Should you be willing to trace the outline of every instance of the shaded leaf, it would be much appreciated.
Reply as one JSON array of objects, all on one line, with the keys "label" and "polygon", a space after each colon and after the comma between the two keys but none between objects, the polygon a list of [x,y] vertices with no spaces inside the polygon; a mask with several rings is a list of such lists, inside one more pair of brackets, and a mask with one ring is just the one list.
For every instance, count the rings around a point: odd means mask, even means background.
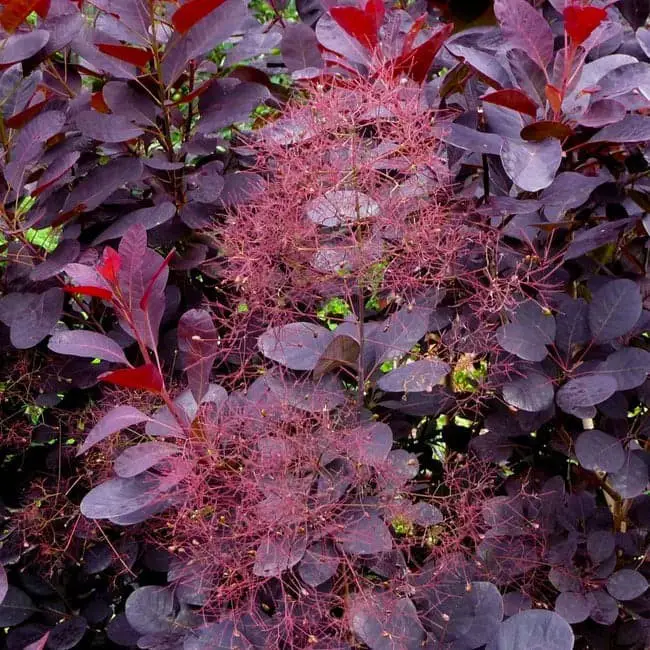
[{"label": "shaded leaf", "polygon": [[25,592],[10,584],[3,600],[0,604],[0,626],[4,628],[19,625],[28,619],[37,611],[30,597]]},{"label": "shaded leaf", "polygon": [[513,322],[502,326],[497,330],[496,335],[497,340],[503,349],[525,360],[538,362],[543,360],[547,356],[548,352],[544,341],[539,339],[539,335],[528,326],[517,322]]},{"label": "shaded leaf", "polygon": [[627,334],[634,326],[641,315],[642,307],[641,291],[636,283],[627,279],[617,279],[609,282],[595,292],[589,306],[588,317],[589,327],[595,342],[606,342]]},{"label": "shaded leaf", "polygon": [[18,349],[27,349],[35,346],[53,330],[62,312],[64,292],[58,288],[52,288],[41,294],[31,294],[22,306],[21,316],[12,323],[10,330],[10,339],[13,346]]},{"label": "shaded leaf", "polygon": [[125,615],[130,626],[141,634],[161,634],[171,631],[173,627],[174,609],[174,599],[172,590],[168,587],[150,586],[144,586],[138,588],[128,596],[125,606]]},{"label": "shaded leaf", "polygon": [[608,481],[614,490],[624,499],[630,499],[639,496],[647,489],[648,481],[648,467],[643,458],[642,453],[628,452],[627,456],[620,470],[608,476]]},{"label": "shaded leaf", "polygon": [[619,440],[610,435],[598,430],[586,430],[576,439],[575,449],[578,460],[583,468],[595,471],[614,472],[620,470],[626,460],[626,455],[622,445]]},{"label": "shaded leaf", "polygon": [[642,574],[635,570],[627,569],[622,569],[611,575],[607,581],[606,588],[610,595],[621,601],[625,601],[632,600],[642,595],[648,588],[648,583],[646,579]]},{"label": "shaded leaf", "polygon": [[88,628],[88,624],[85,618],[81,616],[75,616],[57,624],[49,633],[49,637],[47,643],[47,648],[53,650],[69,650],[75,647],[83,638]]}]

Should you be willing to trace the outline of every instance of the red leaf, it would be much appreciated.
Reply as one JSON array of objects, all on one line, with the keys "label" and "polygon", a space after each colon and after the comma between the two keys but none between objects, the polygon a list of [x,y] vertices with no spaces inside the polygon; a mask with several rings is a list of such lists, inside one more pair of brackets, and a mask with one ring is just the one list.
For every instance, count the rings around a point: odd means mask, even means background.
[{"label": "red leaf", "polygon": [[38,14],[41,19],[45,19],[48,15],[51,3],[51,0],[38,0],[34,7],[34,11]]},{"label": "red leaf", "polygon": [[158,370],[154,365],[149,363],[136,368],[121,369],[105,373],[99,376],[100,380],[123,387],[149,391],[155,393],[161,393],[164,386],[163,378]]},{"label": "red leaf", "polygon": [[545,93],[546,97],[550,104],[552,109],[556,113],[560,113],[561,109],[562,99],[562,94],[560,90],[556,87],[548,83],[545,88]]},{"label": "red leaf", "polygon": [[81,286],[65,285],[64,288],[64,292],[72,294],[79,294],[98,298],[106,300],[111,300],[113,296],[112,292],[110,290],[99,287],[85,285]]},{"label": "red leaf", "polygon": [[106,114],[110,114],[111,110],[106,103],[102,92],[101,90],[96,92],[91,95],[91,108],[98,112]]},{"label": "red leaf", "polygon": [[395,60],[394,71],[395,75],[406,74],[419,83],[423,83],[434,59],[453,30],[453,24],[447,24],[442,27],[426,41],[414,49],[402,54]]},{"label": "red leaf", "polygon": [[141,68],[145,68],[152,58],[153,54],[151,50],[131,46],[111,44],[105,44],[99,43],[96,47],[103,53],[123,61]]},{"label": "red leaf", "polygon": [[176,10],[171,19],[175,28],[180,34],[184,34],[197,23],[222,4],[226,0],[191,0]]},{"label": "red leaf", "polygon": [[563,14],[565,23],[565,29],[574,44],[579,45],[585,41],[607,16],[606,10],[601,7],[572,5],[565,7]]},{"label": "red leaf", "polygon": [[41,111],[48,102],[48,100],[43,101],[35,104],[5,120],[5,126],[14,129],[19,129],[41,112]]},{"label": "red leaf", "polygon": [[416,19],[406,35],[404,41],[402,48],[402,54],[408,53],[412,50],[415,39],[422,29],[426,26],[427,14],[425,13],[420,16]]},{"label": "red leaf", "polygon": [[117,284],[117,276],[121,266],[122,260],[118,252],[108,246],[104,250],[102,260],[96,267],[101,276],[111,284]]},{"label": "red leaf", "polygon": [[489,93],[481,97],[482,100],[491,103],[501,106],[523,113],[528,114],[535,119],[537,111],[537,106],[533,100],[521,90],[515,89],[504,89]]},{"label": "red leaf", "polygon": [[367,48],[372,49],[379,45],[378,32],[383,20],[385,13],[385,8],[382,0],[369,0],[363,9],[348,6],[340,7],[334,7],[329,11],[332,17],[341,28]]},{"label": "red leaf", "polygon": [[24,21],[28,15],[38,7],[41,8],[43,4],[43,0],[9,0],[2,12],[0,16],[0,23],[7,32],[14,32]]}]

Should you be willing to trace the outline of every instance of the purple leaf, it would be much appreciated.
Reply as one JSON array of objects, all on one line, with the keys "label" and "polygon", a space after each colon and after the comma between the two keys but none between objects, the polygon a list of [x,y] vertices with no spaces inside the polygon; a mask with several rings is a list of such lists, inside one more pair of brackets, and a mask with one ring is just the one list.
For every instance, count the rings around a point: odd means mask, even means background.
[{"label": "purple leaf", "polygon": [[99,484],[88,492],[82,500],[80,508],[82,514],[89,519],[106,519],[113,520],[133,514],[154,503],[159,499],[158,489],[160,484],[157,479],[149,474],[142,474],[132,478],[121,478],[111,479]]},{"label": "purple leaf", "polygon": [[617,386],[614,377],[603,375],[588,375],[570,380],[560,388],[555,397],[555,403],[566,413],[574,414],[581,418],[581,409],[599,404],[609,398],[616,392]]},{"label": "purple leaf", "polygon": [[143,169],[142,163],[139,158],[119,157],[113,159],[105,165],[97,167],[91,171],[67,197],[62,212],[67,212],[80,207],[85,211],[90,211],[95,209],[120,187],[128,182],[136,182],[140,179]]},{"label": "purple leaf", "polygon": [[449,365],[439,360],[433,359],[422,359],[402,366],[385,374],[378,380],[377,385],[380,389],[389,392],[430,392],[451,370]]},{"label": "purple leaf", "polygon": [[495,134],[480,132],[458,123],[446,124],[439,129],[439,137],[446,143],[465,150],[475,153],[499,155],[501,153],[504,143],[504,138],[499,135]]},{"label": "purple leaf", "polygon": [[32,348],[45,338],[54,328],[59,319],[63,306],[63,291],[58,288],[52,288],[41,294],[31,294],[22,306],[21,317],[13,320],[10,331],[10,339],[13,346],[18,349],[25,349]]},{"label": "purple leaf", "polygon": [[165,587],[148,585],[138,588],[128,596],[125,606],[125,614],[130,626],[141,634],[161,634],[173,630],[174,612],[174,599],[172,589]]},{"label": "purple leaf", "polygon": [[650,372],[650,352],[637,347],[625,347],[611,354],[597,369],[616,378],[618,390],[627,390],[638,387],[644,383]]},{"label": "purple leaf", "polygon": [[593,562],[598,563],[602,562],[609,558],[615,551],[615,537],[611,532],[602,530],[604,531],[595,531],[590,533],[587,538],[587,551]]},{"label": "purple leaf", "polygon": [[32,616],[37,610],[29,596],[20,589],[10,584],[0,606],[0,626],[4,628],[18,626]]},{"label": "purple leaf", "polygon": [[235,79],[222,79],[215,82],[200,98],[199,103],[201,118],[196,132],[200,134],[211,134],[235,123],[247,121],[254,110],[271,97],[267,88],[261,84],[242,82]]},{"label": "purple leaf", "polygon": [[552,380],[548,377],[536,372],[531,372],[526,376],[504,384],[502,391],[504,401],[509,405],[517,409],[528,412],[541,412],[552,406],[555,394]]},{"label": "purple leaf", "polygon": [[306,535],[300,535],[295,538],[285,538],[272,535],[262,541],[256,551],[255,562],[253,569],[254,575],[262,577],[280,577],[283,572],[294,567],[304,557],[307,546],[307,539]]},{"label": "purple leaf", "polygon": [[539,648],[543,650],[572,650],[574,646],[574,636],[570,626],[562,617],[555,613],[545,610],[528,610],[515,615],[505,620],[501,625],[496,635],[486,646],[486,650],[521,650],[525,648]]},{"label": "purple leaf", "polygon": [[252,650],[254,648],[232,621],[227,620],[217,623],[213,623],[194,631],[199,636],[186,637],[183,646],[183,650]]},{"label": "purple leaf", "polygon": [[7,574],[4,566],[0,565],[0,606],[5,598],[7,594],[9,588]]},{"label": "purple leaf", "polygon": [[624,499],[629,499],[634,498],[642,494],[647,489],[648,481],[648,467],[641,452],[636,453],[629,452],[620,470],[608,476],[608,481],[613,489]]},{"label": "purple leaf", "polygon": [[123,478],[130,478],[138,475],[156,465],[162,461],[174,455],[181,453],[181,449],[175,445],[167,443],[154,441],[139,444],[128,448],[117,457],[114,463],[114,469],[116,474]]},{"label": "purple leaf", "polygon": [[30,279],[36,282],[48,279],[62,272],[67,264],[71,263],[78,258],[80,251],[80,245],[78,241],[74,240],[64,240],[58,244],[56,249],[50,254],[44,262],[34,267],[30,274]]},{"label": "purple leaf", "polygon": [[523,51],[536,62],[541,69],[545,70],[553,58],[554,50],[554,40],[551,28],[541,13],[535,9],[525,0],[494,0],[494,12],[501,26],[508,47]]},{"label": "purple leaf", "polygon": [[496,586],[489,582],[472,582],[465,588],[459,598],[448,598],[438,607],[446,623],[443,640],[445,645],[449,644],[453,647],[472,648],[482,647],[494,637],[503,619],[504,610],[502,598]]},{"label": "purple leaf", "polygon": [[610,576],[607,582],[607,590],[611,596],[621,601],[625,601],[632,600],[642,595],[648,588],[648,583],[646,579],[642,574],[635,570],[628,569],[624,569],[616,572]]},{"label": "purple leaf", "polygon": [[375,592],[361,592],[354,595],[350,603],[350,627],[359,640],[368,646],[372,650],[418,650],[423,647],[425,633],[420,622],[416,608],[409,598],[397,598],[389,593],[377,591]]},{"label": "purple leaf", "polygon": [[351,508],[346,514],[341,529],[336,536],[336,542],[343,552],[355,555],[371,555],[390,551],[392,547],[392,536],[387,526],[376,513],[365,510],[359,507]]},{"label": "purple leaf", "polygon": [[134,125],[126,118],[120,115],[99,113],[91,110],[87,110],[78,114],[76,118],[76,125],[83,135],[102,142],[111,143],[119,143],[136,138],[143,134],[143,129]]},{"label": "purple leaf", "polygon": [[136,425],[149,420],[149,417],[134,407],[123,405],[114,408],[107,412],[89,433],[86,439],[78,451],[78,455],[84,453],[93,446],[105,439],[109,436],[125,428]]},{"label": "purple leaf", "polygon": [[625,279],[617,279],[609,282],[595,292],[589,306],[588,319],[591,334],[596,342],[606,342],[627,334],[638,321],[642,311],[642,302],[640,290],[637,284],[631,280]]},{"label": "purple leaf", "polygon": [[639,44],[647,57],[650,58],[650,28],[645,27],[639,27],[636,31],[636,37]]},{"label": "purple leaf", "polygon": [[446,48],[456,57],[479,73],[483,78],[487,79],[489,84],[498,89],[502,89],[510,84],[510,80],[507,72],[499,62],[496,57],[486,51],[462,45],[456,41],[446,43]]},{"label": "purple leaf", "polygon": [[121,237],[127,232],[129,228],[136,224],[140,224],[147,230],[154,228],[172,219],[176,213],[176,208],[174,204],[168,201],[148,208],[144,208],[128,213],[121,217],[93,240],[93,246],[112,239],[116,239]]},{"label": "purple leaf", "polygon": [[577,438],[575,446],[576,455],[582,467],[592,471],[615,472],[621,469],[625,461],[626,455],[622,445],[619,440],[599,430],[586,430]]},{"label": "purple leaf", "polygon": [[569,624],[575,624],[584,621],[589,617],[591,609],[591,604],[584,594],[567,591],[558,595],[555,604],[555,612],[564,618]]},{"label": "purple leaf", "polygon": [[111,362],[128,364],[127,360],[119,344],[105,335],[93,332],[80,330],[59,330],[54,333],[48,343],[49,349],[56,353],[88,358],[96,358]]},{"label": "purple leaf", "polygon": [[334,547],[328,541],[311,544],[306,550],[304,556],[298,565],[297,570],[302,580],[308,585],[312,587],[317,587],[333,577],[337,572],[340,562],[340,558]]},{"label": "purple leaf", "polygon": [[294,370],[312,370],[317,364],[327,346],[335,336],[332,332],[321,326],[306,322],[296,322],[283,326],[271,328],[259,337],[258,346],[261,352],[268,358]]},{"label": "purple leaf", "polygon": [[83,638],[88,628],[88,624],[85,618],[81,616],[74,616],[57,624],[49,633],[47,644],[47,648],[53,650],[69,650],[77,646]]},{"label": "purple leaf", "polygon": [[303,23],[292,23],[287,26],[283,33],[280,48],[283,62],[290,72],[293,72],[310,68],[320,69],[324,67],[324,63],[318,45],[318,41],[314,32],[309,26]]},{"label": "purple leaf", "polygon": [[588,142],[593,143],[605,142],[616,143],[633,143],[650,141],[650,116],[631,114],[617,123],[606,126],[595,134]]},{"label": "purple leaf", "polygon": [[393,435],[389,426],[385,423],[377,422],[371,424],[362,426],[353,430],[347,435],[345,440],[349,455],[354,461],[370,465],[378,465],[384,462],[388,456],[393,444]]},{"label": "purple leaf", "polygon": [[560,141],[555,138],[548,138],[539,142],[528,142],[505,139],[501,152],[501,158],[505,171],[513,182],[523,190],[534,192],[547,188],[552,184],[562,159],[562,147]]},{"label": "purple leaf", "polygon": [[22,61],[31,57],[42,49],[47,43],[50,37],[49,31],[43,30],[32,30],[34,31],[18,33],[12,35],[0,42],[0,65],[6,65]]},{"label": "purple leaf", "polygon": [[207,390],[212,368],[219,349],[219,343],[216,330],[211,316],[206,310],[193,309],[183,314],[178,325],[178,341],[179,349],[183,354],[183,367],[187,374],[189,386],[196,401],[200,402]]},{"label": "purple leaf", "polygon": [[588,593],[586,596],[591,606],[590,616],[596,623],[609,626],[613,624],[619,616],[618,603],[609,595],[602,590],[598,590]]},{"label": "purple leaf", "polygon": [[628,112],[625,105],[618,101],[607,99],[594,101],[588,109],[577,121],[582,125],[591,128],[599,128],[611,124],[617,123],[623,120]]},{"label": "purple leaf", "polygon": [[590,177],[574,172],[562,172],[556,176],[551,185],[542,192],[540,199],[543,203],[545,218],[554,223],[560,221],[565,218],[565,213],[584,204],[589,198],[593,190],[610,179],[605,175],[600,175],[596,177]]},{"label": "purple leaf", "polygon": [[227,39],[241,27],[249,15],[247,3],[242,0],[226,0],[183,34],[176,33],[167,46],[163,61],[163,74],[165,82],[169,85],[173,84],[186,67],[189,60],[205,54],[219,45]]},{"label": "purple leaf", "polygon": [[329,228],[333,228],[354,223],[359,220],[364,220],[378,215],[380,210],[379,206],[370,196],[354,190],[330,190],[323,195],[309,202],[305,208],[307,218],[318,225]]},{"label": "purple leaf", "polygon": [[592,228],[581,230],[575,233],[571,244],[565,253],[564,260],[570,260],[575,259],[604,245],[613,242],[619,238],[623,232],[629,229],[636,224],[637,220],[634,216],[628,219],[621,219],[601,224]]},{"label": "purple leaf", "polygon": [[583,345],[589,341],[591,337],[587,320],[588,306],[586,302],[581,298],[575,300],[565,296],[558,306],[558,312],[556,316],[557,331],[556,336],[556,341],[559,348],[565,351],[570,351],[574,346]]},{"label": "purple leaf", "polygon": [[548,352],[544,341],[539,339],[539,335],[528,326],[520,323],[514,322],[502,326],[497,330],[496,335],[497,340],[503,349],[515,355],[524,360],[538,362],[543,360],[547,356]]}]

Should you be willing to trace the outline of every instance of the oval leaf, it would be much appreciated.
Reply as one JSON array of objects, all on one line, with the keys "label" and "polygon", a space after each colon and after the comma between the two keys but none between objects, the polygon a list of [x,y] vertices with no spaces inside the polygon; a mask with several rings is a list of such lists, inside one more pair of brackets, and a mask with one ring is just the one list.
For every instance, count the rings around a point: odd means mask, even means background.
[{"label": "oval leaf", "polygon": [[78,330],[62,330],[54,333],[48,343],[49,349],[60,354],[103,360],[118,363],[128,363],[123,351],[117,342],[102,334],[93,332]]},{"label": "oval leaf", "polygon": [[577,458],[581,465],[586,469],[594,471],[615,472],[621,469],[625,461],[625,452],[622,445],[619,440],[599,430],[589,430],[582,433],[576,441],[575,449]]}]

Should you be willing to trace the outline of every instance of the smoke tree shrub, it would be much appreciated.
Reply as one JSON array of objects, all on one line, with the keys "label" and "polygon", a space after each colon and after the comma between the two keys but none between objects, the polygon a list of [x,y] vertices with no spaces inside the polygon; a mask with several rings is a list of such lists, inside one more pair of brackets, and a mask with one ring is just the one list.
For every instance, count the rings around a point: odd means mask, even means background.
[{"label": "smoke tree shrub", "polygon": [[8,368],[2,379],[2,468],[14,479],[1,489],[0,626],[6,647],[277,648],[647,648],[648,453],[647,244],[650,41],[646,3],[635,0],[494,0],[495,23],[455,33],[421,2],[390,6],[378,0],[342,5],[312,2],[247,6],[243,1],[8,0],[1,6],[0,78],[3,209],[0,339]]}]

